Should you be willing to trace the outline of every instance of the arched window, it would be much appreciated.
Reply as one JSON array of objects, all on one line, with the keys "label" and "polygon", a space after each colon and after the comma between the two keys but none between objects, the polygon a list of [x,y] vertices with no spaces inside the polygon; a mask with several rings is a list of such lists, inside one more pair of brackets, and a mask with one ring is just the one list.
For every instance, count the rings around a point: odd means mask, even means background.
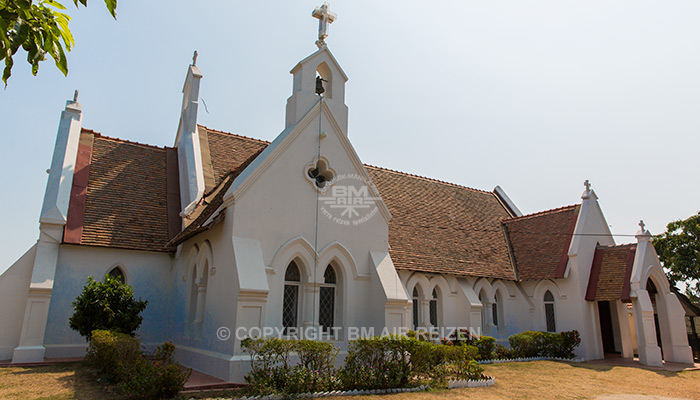
[{"label": "arched window", "polygon": [[479,297],[478,295],[479,300],[482,305],[481,314],[481,319],[482,331],[486,333],[488,333],[489,328],[488,319],[488,306],[486,302],[486,296],[483,290],[483,288],[479,293]]},{"label": "arched window", "polygon": [[121,268],[119,267],[114,267],[113,269],[108,272],[108,275],[114,278],[123,284],[126,283],[125,275]]},{"label": "arched window", "polygon": [[554,296],[548,289],[544,295],[544,307],[546,323],[546,327],[548,332],[556,332],[556,324],[555,307]]},{"label": "arched window", "polygon": [[420,324],[420,307],[421,309],[420,301],[420,297],[419,292],[417,286],[413,288],[412,299],[412,306],[413,326],[414,330],[418,328]]},{"label": "arched window", "polygon": [[[206,304],[206,295],[209,266],[208,259],[203,261],[204,265],[201,269],[196,266],[192,269],[192,274],[190,286],[190,296],[188,320],[190,327],[189,331],[195,339],[201,339],[202,329],[205,320]],[[198,277],[198,271],[201,271],[201,276]]]},{"label": "arched window", "polygon": [[285,334],[289,334],[289,328],[298,328],[299,295],[301,283],[301,275],[296,262],[292,261],[288,266],[285,273],[285,278],[283,298],[282,320]]},{"label": "arched window", "polygon": [[430,322],[431,326],[438,326],[438,294],[436,289],[433,289],[432,294],[432,299],[431,299],[429,304],[430,318]]},{"label": "arched window", "polygon": [[336,293],[336,287],[337,281],[335,272],[333,266],[329,264],[324,273],[324,282],[320,289],[319,320],[319,324],[324,331],[327,332],[335,326],[335,307],[336,303],[335,299]]},{"label": "arched window", "polygon": [[500,330],[501,327],[499,317],[499,299],[500,295],[497,291],[494,297],[494,301],[491,307],[492,311],[492,317],[493,325],[497,328],[495,329]]}]

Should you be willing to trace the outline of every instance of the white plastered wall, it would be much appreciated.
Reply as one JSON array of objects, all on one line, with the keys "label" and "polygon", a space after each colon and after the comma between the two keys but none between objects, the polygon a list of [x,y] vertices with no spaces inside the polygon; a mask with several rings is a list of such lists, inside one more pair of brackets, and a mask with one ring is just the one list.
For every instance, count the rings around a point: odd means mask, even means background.
[{"label": "white plastered wall", "polygon": [[13,351],[18,345],[24,317],[25,306],[33,269],[34,261],[34,257],[36,253],[36,245],[34,245],[0,276],[0,317],[1,324],[0,325],[0,360],[11,360]]}]

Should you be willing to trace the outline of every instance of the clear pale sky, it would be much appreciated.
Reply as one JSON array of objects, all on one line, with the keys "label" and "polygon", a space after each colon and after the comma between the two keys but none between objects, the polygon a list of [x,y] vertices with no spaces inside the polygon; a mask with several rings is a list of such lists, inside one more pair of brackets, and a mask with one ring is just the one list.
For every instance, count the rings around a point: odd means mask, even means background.
[{"label": "clear pale sky", "polygon": [[[327,43],[349,77],[345,98],[350,111],[349,136],[363,162],[488,190],[500,185],[525,214],[580,202],[584,179],[590,179],[614,234],[633,235],[641,218],[653,234],[664,232],[666,223],[700,211],[700,185],[698,180],[700,137],[700,1],[593,0],[581,1],[396,1],[334,0],[330,7],[339,17],[331,26]],[[194,50],[199,50],[198,65],[204,75],[200,93],[210,113],[200,106],[198,122],[215,129],[271,140],[283,129],[285,105],[293,83],[288,70],[314,50],[318,23],[310,14],[320,0],[270,1],[119,1],[117,21],[112,20],[101,1],[92,0],[88,9],[70,10],[76,47],[69,55],[69,76],[63,78],[50,60],[41,64],[38,78],[31,75],[25,52],[18,53],[8,87],[1,93],[0,180],[4,228],[0,232],[0,272],[4,271],[37,240],[39,215],[60,114],[75,88],[80,90],[84,127],[115,137],[162,146],[172,146],[177,129],[184,78]],[[617,243],[632,242],[633,237],[619,236]]]}]

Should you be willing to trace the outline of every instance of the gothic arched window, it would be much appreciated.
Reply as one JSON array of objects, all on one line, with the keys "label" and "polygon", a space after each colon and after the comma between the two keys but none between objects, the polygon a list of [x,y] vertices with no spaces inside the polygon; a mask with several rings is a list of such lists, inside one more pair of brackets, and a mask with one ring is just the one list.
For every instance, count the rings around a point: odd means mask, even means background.
[{"label": "gothic arched window", "polygon": [[301,275],[296,262],[292,261],[288,266],[285,273],[285,279],[283,297],[282,321],[285,333],[288,333],[289,328],[297,328],[298,324],[299,295],[301,283]]},{"label": "gothic arched window", "polygon": [[429,305],[430,319],[430,323],[432,327],[438,326],[438,296],[437,289],[433,289],[432,294],[432,298],[430,301]]},{"label": "gothic arched window", "polygon": [[335,320],[336,290],[337,280],[335,271],[332,265],[329,264],[324,273],[324,282],[320,289],[319,320],[319,324],[324,331],[330,331],[331,328],[335,326]]},{"label": "gothic arched window", "polygon": [[499,303],[500,303],[499,299],[500,295],[497,291],[496,293],[493,297],[493,304],[491,304],[491,318],[493,321],[493,325],[495,326],[497,330],[501,328],[501,324],[499,324],[499,319],[498,319],[500,316],[498,312]]},{"label": "gothic arched window", "polygon": [[546,328],[548,332],[556,332],[556,324],[555,307],[554,296],[548,289],[544,295],[544,307],[546,323]]},{"label": "gothic arched window", "polygon": [[484,294],[483,288],[479,293],[479,297],[478,295],[479,300],[482,305],[481,312],[481,317],[482,331],[484,332],[488,332],[488,316],[487,312],[488,312],[485,293]]},{"label": "gothic arched window", "polygon": [[123,284],[126,283],[126,279],[125,275],[123,271],[120,267],[114,267],[113,269],[108,272],[108,275],[114,278]]},{"label": "gothic arched window", "polygon": [[420,323],[420,297],[419,292],[417,286],[413,288],[412,299],[412,306],[413,326],[414,330],[418,328]]}]

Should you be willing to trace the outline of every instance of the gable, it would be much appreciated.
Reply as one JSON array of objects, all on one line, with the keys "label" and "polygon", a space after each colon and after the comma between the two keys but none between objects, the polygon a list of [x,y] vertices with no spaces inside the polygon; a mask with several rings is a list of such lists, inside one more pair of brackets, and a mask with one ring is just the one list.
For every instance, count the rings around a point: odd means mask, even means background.
[{"label": "gable", "polygon": [[617,246],[599,246],[596,248],[586,293],[586,300],[591,301],[613,301],[617,300],[630,301],[630,279],[636,251],[636,245],[619,245]]}]

